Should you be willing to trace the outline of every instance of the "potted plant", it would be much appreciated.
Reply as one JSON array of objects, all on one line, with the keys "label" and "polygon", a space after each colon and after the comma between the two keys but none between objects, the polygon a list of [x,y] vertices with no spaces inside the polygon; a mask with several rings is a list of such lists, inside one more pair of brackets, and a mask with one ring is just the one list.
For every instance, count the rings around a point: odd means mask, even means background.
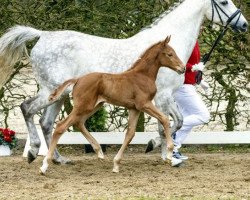
[{"label": "potted plant", "polygon": [[11,155],[12,151],[11,150],[16,146],[17,140],[16,136],[15,135],[15,131],[11,130],[7,128],[0,128],[0,156],[6,156]]}]

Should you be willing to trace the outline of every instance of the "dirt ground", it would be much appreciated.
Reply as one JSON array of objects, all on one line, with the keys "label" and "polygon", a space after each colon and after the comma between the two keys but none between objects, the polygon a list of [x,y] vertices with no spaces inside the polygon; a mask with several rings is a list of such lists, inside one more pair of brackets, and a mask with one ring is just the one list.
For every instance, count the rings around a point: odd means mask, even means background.
[{"label": "dirt ground", "polygon": [[16,149],[11,157],[0,157],[0,199],[107,199],[141,199],[139,200],[155,199],[250,199],[250,147],[244,148],[243,150],[229,151],[221,149],[201,151],[184,149],[185,154],[190,158],[185,164],[178,168],[174,168],[164,164],[160,157],[159,149],[149,154],[144,154],[145,147],[130,146],[125,154],[119,175],[112,173],[112,161],[114,156],[117,151],[117,146],[112,146],[107,149],[106,158],[103,162],[99,161],[94,154],[87,154],[83,153],[83,146],[61,146],[60,151],[65,156],[73,160],[75,165],[51,165],[45,177],[39,174],[39,168],[41,165],[43,157],[39,156],[32,164],[28,164],[22,156],[22,148]]}]

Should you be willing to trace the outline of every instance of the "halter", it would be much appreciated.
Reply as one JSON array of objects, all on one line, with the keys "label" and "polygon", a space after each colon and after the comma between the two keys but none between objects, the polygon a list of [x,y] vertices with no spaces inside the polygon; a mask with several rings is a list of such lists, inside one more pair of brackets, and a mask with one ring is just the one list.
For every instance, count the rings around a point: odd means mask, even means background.
[{"label": "halter", "polygon": [[[241,11],[242,10],[238,9],[230,16],[214,1],[216,0],[211,0],[212,8],[212,18],[211,22],[213,23],[215,9],[219,17],[221,23],[223,26],[224,22],[222,20],[221,15],[219,11],[219,10],[228,18],[226,22],[226,24],[221,32],[218,36],[209,52],[205,54],[204,55],[201,60],[205,65],[208,60],[209,60],[213,51],[222,38],[225,34],[228,29],[228,26],[234,18],[238,15],[238,17],[235,23],[232,27],[234,29],[236,29],[236,26],[238,22],[241,15]],[[200,83],[202,79],[202,71],[198,71],[195,78],[197,84],[201,84]]]},{"label": "halter", "polygon": [[224,23],[222,19],[221,15],[219,11],[221,11],[228,19],[226,23],[225,28],[226,28],[233,19],[238,15],[239,15],[234,25],[233,26],[234,30],[235,29],[241,15],[241,11],[242,10],[238,9],[230,16],[221,8],[215,0],[211,0],[212,8],[212,21],[211,19],[212,23],[214,19],[214,13],[215,13],[214,11],[215,9],[219,17],[221,24],[223,25]]}]

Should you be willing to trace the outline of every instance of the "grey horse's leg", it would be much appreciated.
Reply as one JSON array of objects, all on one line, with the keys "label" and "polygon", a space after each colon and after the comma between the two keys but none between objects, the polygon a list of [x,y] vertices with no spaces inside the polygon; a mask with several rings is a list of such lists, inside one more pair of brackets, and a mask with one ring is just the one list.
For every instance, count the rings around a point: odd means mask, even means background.
[{"label": "grey horse's leg", "polygon": [[[46,143],[48,148],[50,148],[49,147],[51,140],[52,132],[54,123],[56,118],[58,114],[59,113],[64,101],[64,99],[61,99],[48,107],[45,109],[43,114],[39,121],[39,122],[41,126]],[[57,150],[57,148],[54,153],[54,157],[53,161],[56,163],[62,164],[66,164],[71,163],[71,160],[68,159],[61,156]]]},{"label": "grey horse's leg", "polygon": [[179,109],[177,104],[174,100],[173,97],[170,101],[169,106],[169,111],[171,118],[172,116],[173,122],[174,122],[172,127],[171,128],[171,134],[175,133],[178,130],[182,127],[183,123],[183,117]]},{"label": "grey horse's leg", "polygon": [[[156,99],[155,102],[156,102],[156,106],[164,112],[164,114],[168,115],[169,114],[173,119],[174,123],[172,127],[171,128],[171,134],[175,133],[179,128],[181,128],[183,122],[183,118],[180,112],[176,103],[173,98],[174,97],[169,98],[164,100],[163,102],[161,97],[160,101]],[[145,153],[149,152],[160,146],[161,146],[162,159],[165,160],[167,155],[166,149],[166,145],[164,136],[163,132],[163,128],[160,123],[158,123],[159,133],[160,137],[156,137],[155,139],[151,139],[148,143]]]},{"label": "grey horse's leg", "polygon": [[34,115],[39,111],[47,106],[49,106],[51,103],[48,102],[48,96],[43,94],[42,92],[38,92],[40,93],[38,95],[23,102],[20,107],[21,109],[26,123],[30,138],[30,144],[31,148],[28,152],[28,163],[31,163],[37,157],[41,143],[41,142],[38,135],[36,127],[33,120]]}]

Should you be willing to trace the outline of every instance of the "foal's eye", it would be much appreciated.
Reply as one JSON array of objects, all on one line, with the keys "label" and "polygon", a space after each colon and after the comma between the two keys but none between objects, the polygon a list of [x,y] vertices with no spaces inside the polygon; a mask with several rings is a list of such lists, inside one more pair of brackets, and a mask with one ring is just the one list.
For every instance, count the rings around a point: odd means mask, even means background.
[{"label": "foal's eye", "polygon": [[226,6],[228,3],[228,1],[223,1],[220,3],[224,6]]},{"label": "foal's eye", "polygon": [[171,53],[167,54],[169,57],[172,57],[173,55],[174,54]]}]

